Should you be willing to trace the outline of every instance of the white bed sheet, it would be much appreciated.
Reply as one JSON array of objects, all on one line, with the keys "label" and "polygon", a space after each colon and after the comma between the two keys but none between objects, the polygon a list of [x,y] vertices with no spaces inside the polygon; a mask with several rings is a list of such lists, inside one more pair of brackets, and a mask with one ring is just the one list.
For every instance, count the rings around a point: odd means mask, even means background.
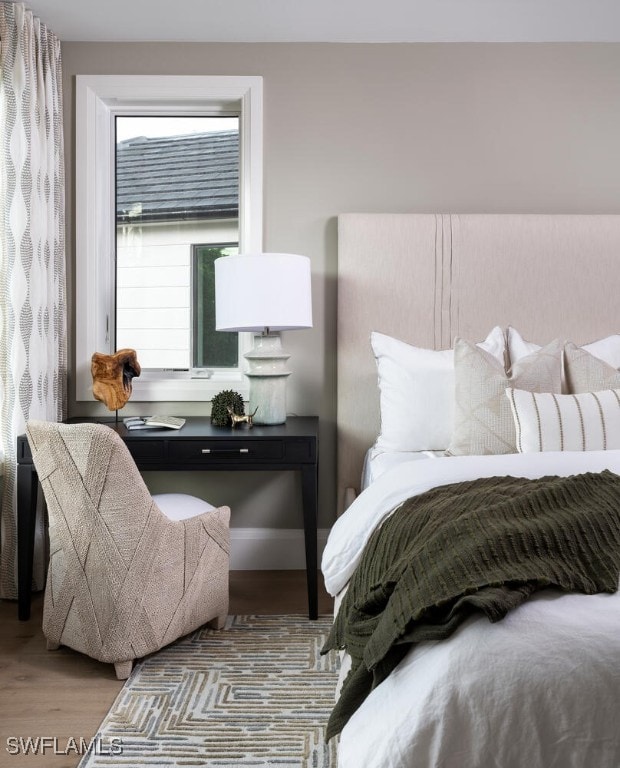
[{"label": "white bed sheet", "polygon": [[431,459],[439,458],[444,456],[444,451],[434,451],[404,452],[390,451],[388,452],[378,449],[374,445],[366,453],[362,472],[361,485],[361,489],[364,490],[370,485],[375,482],[386,472],[402,464],[412,460]]},{"label": "white bed sheet", "polygon": [[[447,641],[423,643],[413,648],[389,677],[370,694],[340,734],[339,768],[566,768],[620,768],[620,593],[590,596],[546,590],[539,593],[495,625],[482,616],[469,618]],[[509,475],[533,478],[551,474],[566,476],[587,471],[611,470],[620,474],[620,451],[580,453],[517,454],[483,457],[452,457],[429,462],[408,461],[387,472],[357,498],[333,528],[324,551],[322,568],[328,591],[335,595],[345,586],[373,529],[405,499],[441,484],[497,475]]]}]

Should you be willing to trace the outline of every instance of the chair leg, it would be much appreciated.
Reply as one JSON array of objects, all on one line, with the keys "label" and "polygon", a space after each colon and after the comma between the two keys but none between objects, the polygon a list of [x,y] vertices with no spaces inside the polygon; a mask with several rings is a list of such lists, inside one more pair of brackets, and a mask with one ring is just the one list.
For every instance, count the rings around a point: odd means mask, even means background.
[{"label": "chair leg", "polygon": [[207,627],[217,630],[222,630],[225,626],[226,621],[227,617],[227,612],[214,618],[207,623]]},{"label": "chair leg", "polygon": [[116,676],[118,680],[126,680],[130,675],[132,670],[133,664],[133,660],[118,662],[114,664]]},{"label": "chair leg", "polygon": [[60,645],[57,643],[52,641],[48,638],[46,638],[46,647],[48,651],[54,651],[59,649]]}]

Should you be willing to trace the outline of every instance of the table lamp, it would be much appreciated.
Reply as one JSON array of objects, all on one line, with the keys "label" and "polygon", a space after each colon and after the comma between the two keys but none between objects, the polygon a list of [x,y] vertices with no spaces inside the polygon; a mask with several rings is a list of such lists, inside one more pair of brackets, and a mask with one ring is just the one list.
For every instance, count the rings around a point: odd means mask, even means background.
[{"label": "table lamp", "polygon": [[263,253],[221,257],[215,260],[215,287],[216,331],[252,332],[256,334],[254,348],[244,356],[248,362],[247,374],[250,383],[249,396],[249,413],[255,413],[253,423],[268,425],[281,424],[286,421],[286,380],[290,373],[285,366],[290,356],[282,348],[279,331],[312,328],[311,285],[310,260],[305,256],[280,253]]}]

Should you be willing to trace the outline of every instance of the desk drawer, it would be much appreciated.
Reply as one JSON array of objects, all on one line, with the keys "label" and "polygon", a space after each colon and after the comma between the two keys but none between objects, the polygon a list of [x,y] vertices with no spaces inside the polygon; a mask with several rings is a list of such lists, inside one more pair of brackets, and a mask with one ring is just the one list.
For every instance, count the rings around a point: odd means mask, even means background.
[{"label": "desk drawer", "polygon": [[149,440],[142,439],[136,440],[127,439],[126,444],[132,456],[137,463],[148,461],[161,461],[164,457],[164,450],[165,446],[163,441]]},{"label": "desk drawer", "polygon": [[284,452],[283,441],[277,439],[256,441],[243,439],[227,440],[205,440],[175,440],[169,442],[170,459],[175,462],[179,461],[208,463],[210,461],[233,461],[240,464],[245,457],[249,460],[279,460],[283,458]]}]

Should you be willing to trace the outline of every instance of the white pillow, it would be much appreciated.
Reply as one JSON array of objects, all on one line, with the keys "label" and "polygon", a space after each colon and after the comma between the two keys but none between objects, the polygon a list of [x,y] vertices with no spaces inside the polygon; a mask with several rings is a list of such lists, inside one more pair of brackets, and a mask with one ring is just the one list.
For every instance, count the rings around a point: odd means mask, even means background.
[{"label": "white pillow", "polygon": [[547,393],[535,393],[507,387],[506,392],[511,405],[517,436],[517,448],[520,453],[554,451],[575,451],[620,449],[620,388],[572,395],[563,395]]},{"label": "white pillow", "polygon": [[[581,346],[584,350],[615,368],[620,368],[620,334],[614,334]],[[520,358],[540,349],[540,345],[524,340],[520,333],[514,328],[509,326],[507,330],[507,343],[509,358],[511,364],[519,360]]]},{"label": "white pillow", "polygon": [[[620,335],[614,334],[587,344],[579,348],[583,350],[616,369],[620,367]],[[507,330],[507,347],[509,364],[512,365],[523,357],[542,348],[537,344],[524,340],[517,330],[510,326]],[[567,393],[576,391],[570,385],[568,380],[566,358],[566,353],[562,361],[562,392]],[[601,389],[615,386],[613,382],[606,387],[597,387]],[[589,388],[579,390],[580,392],[589,391],[595,387]]]},{"label": "white pillow", "polygon": [[517,330],[510,326],[507,328],[507,346],[510,365],[516,362],[521,358],[540,350],[541,345],[526,341]]},{"label": "white pillow", "polygon": [[[378,451],[404,451],[445,450],[450,441],[454,424],[454,359],[452,350],[437,351],[413,346],[387,335],[375,331],[371,332],[371,344],[377,364],[380,399],[381,427],[375,446]],[[505,339],[503,330],[496,326],[479,345],[504,365]]]},{"label": "white pillow", "polygon": [[612,367],[617,369],[620,368],[620,334],[615,334],[582,346],[583,349]]}]

